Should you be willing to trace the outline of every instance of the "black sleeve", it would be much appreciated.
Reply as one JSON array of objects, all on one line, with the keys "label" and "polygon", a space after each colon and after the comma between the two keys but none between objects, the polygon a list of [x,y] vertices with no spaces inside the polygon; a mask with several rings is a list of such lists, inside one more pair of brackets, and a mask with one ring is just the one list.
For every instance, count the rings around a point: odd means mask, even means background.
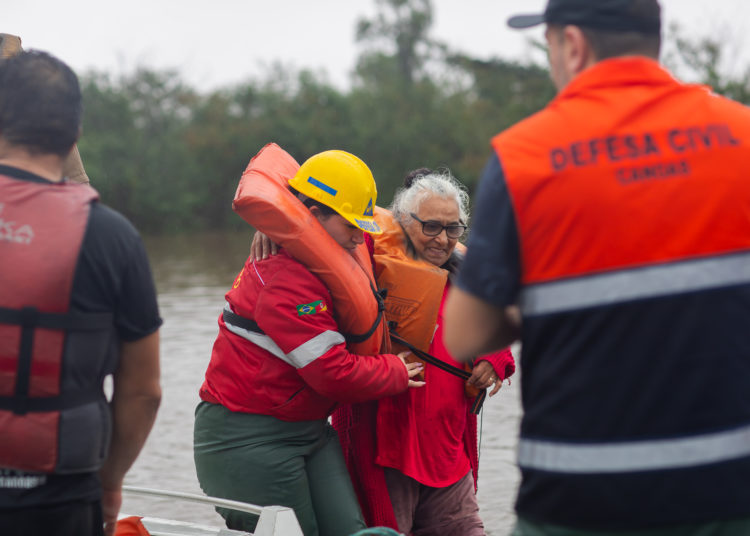
[{"label": "black sleeve", "polygon": [[467,246],[466,258],[461,267],[457,284],[463,290],[489,303],[501,307],[517,303],[521,272],[519,241],[516,220],[501,164],[497,156],[493,155],[489,160],[482,174],[478,190],[475,196],[475,214]]},{"label": "black sleeve", "polygon": [[92,207],[77,266],[73,287],[72,308],[84,312],[113,312],[116,332],[121,340],[132,341],[145,337],[158,329],[162,322],[159,314],[155,287],[145,248],[137,231],[128,220],[114,210],[95,202]]}]

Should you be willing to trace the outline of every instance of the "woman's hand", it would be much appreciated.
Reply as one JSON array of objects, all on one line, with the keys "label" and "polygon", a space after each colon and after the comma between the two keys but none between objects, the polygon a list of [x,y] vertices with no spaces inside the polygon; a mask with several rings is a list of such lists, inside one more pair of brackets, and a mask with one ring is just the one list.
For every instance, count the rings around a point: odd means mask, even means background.
[{"label": "woman's hand", "polygon": [[488,395],[493,396],[499,391],[502,386],[502,379],[499,378],[491,364],[487,360],[482,360],[475,364],[471,377],[466,381],[480,389],[486,389],[494,384],[494,388]]},{"label": "woman's hand", "polygon": [[404,364],[407,370],[408,377],[409,379],[408,383],[408,387],[411,388],[421,387],[425,385],[425,381],[417,381],[410,379],[416,376],[422,372],[424,367],[423,363],[419,362],[415,362],[409,363],[405,359],[407,355],[411,353],[410,351],[405,351],[398,354],[398,356]]},{"label": "woman's hand", "polygon": [[263,260],[278,253],[278,246],[274,243],[271,240],[268,236],[258,230],[254,235],[251,243],[250,254],[250,261]]}]

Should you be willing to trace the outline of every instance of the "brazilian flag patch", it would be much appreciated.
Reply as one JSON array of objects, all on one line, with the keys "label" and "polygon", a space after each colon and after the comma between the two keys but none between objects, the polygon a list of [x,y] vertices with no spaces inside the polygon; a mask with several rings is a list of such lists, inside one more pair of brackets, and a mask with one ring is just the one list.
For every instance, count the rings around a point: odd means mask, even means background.
[{"label": "brazilian flag patch", "polygon": [[298,316],[309,315],[315,314],[321,312],[326,311],[327,307],[323,300],[318,300],[312,303],[296,305]]}]

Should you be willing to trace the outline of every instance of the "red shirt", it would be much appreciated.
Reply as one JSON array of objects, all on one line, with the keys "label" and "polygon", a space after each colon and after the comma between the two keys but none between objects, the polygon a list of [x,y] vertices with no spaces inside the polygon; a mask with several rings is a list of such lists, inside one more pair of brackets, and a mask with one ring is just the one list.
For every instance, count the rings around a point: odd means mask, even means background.
[{"label": "red shirt", "polygon": [[[468,449],[476,449],[476,445],[467,445],[466,440],[467,421],[472,400],[465,395],[464,380],[428,364],[425,368],[426,386],[379,400],[376,441],[377,445],[376,464],[394,468],[425,485],[433,487],[445,487],[453,484],[465,476],[471,467]],[[446,285],[438,316],[436,331],[428,351],[432,355],[454,366],[462,368],[462,364],[454,360],[443,345],[442,337],[443,309],[447,292],[450,285]],[[483,357],[492,363],[501,379],[505,377],[505,365],[510,352],[506,350]]]}]

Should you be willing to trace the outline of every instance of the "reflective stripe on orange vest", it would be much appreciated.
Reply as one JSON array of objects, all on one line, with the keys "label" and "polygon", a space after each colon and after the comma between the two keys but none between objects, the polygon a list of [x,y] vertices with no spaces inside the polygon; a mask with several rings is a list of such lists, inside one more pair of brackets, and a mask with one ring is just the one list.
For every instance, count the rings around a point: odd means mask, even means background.
[{"label": "reflective stripe on orange vest", "polygon": [[714,433],[679,438],[611,443],[587,443],[575,444],[523,439],[519,440],[518,461],[521,468],[576,474],[612,473],[675,469],[728,461],[750,455],[750,425]]},{"label": "reflective stripe on orange vest", "polygon": [[750,252],[739,254],[669,263],[592,275],[527,286],[521,292],[520,305],[523,314],[529,316],[554,313],[615,304],[633,300],[653,298],[676,294],[750,283]]}]

